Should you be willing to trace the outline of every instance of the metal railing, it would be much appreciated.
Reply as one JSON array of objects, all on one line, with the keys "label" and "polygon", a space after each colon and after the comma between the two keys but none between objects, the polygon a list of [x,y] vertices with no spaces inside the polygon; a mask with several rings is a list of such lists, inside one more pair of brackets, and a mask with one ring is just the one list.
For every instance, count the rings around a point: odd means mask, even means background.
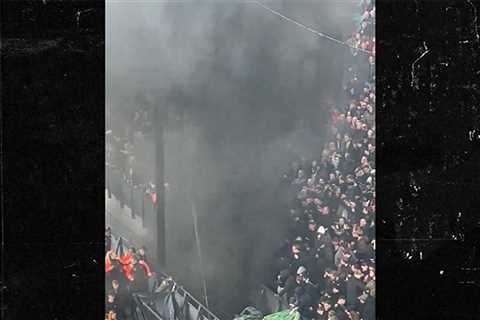
[{"label": "metal railing", "polygon": [[112,166],[106,165],[106,187],[109,199],[113,194],[119,202],[121,207],[127,206],[131,210],[132,218],[139,217],[142,219],[142,224],[145,228],[147,224],[147,220],[155,216],[155,205],[152,200],[151,194],[147,192],[147,185],[136,185],[124,178],[123,173],[118,169]]},{"label": "metal railing", "polygon": [[[177,302],[181,305],[183,310],[188,310],[189,314],[185,319],[200,320],[220,320],[219,318],[181,286],[180,286],[174,282],[176,287],[175,291],[174,291]],[[128,240],[120,236],[117,237],[112,234],[112,249],[114,249],[117,254],[121,254],[122,252],[126,252],[126,249],[134,245]],[[173,278],[161,271],[155,270],[154,278],[150,280],[149,286],[152,292],[156,289],[155,285],[168,278],[172,279]],[[159,320],[165,320],[160,317],[159,314],[148,306],[149,310],[154,317]]]}]

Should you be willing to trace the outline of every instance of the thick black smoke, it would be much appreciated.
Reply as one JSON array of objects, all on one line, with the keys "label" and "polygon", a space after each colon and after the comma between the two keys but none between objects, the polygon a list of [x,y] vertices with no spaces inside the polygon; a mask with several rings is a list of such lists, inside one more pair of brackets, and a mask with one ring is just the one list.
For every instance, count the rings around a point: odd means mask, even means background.
[{"label": "thick black smoke", "polygon": [[[331,106],[340,98],[345,48],[319,37],[284,20],[253,3],[141,2],[137,3],[114,1],[107,4],[107,107],[114,113],[130,111],[147,100],[169,112],[166,136],[166,179],[169,184],[166,201],[167,223],[168,271],[198,297],[202,294],[198,259],[193,232],[192,205],[196,208],[199,218],[199,226],[204,266],[212,309],[222,316],[230,316],[247,305],[249,291],[269,277],[273,251],[280,245],[285,232],[287,212],[286,201],[280,185],[281,176],[295,156],[319,156]],[[320,3],[283,4],[279,2],[267,5],[312,27],[339,38],[345,38],[344,30],[352,30],[350,21],[352,6],[344,2],[338,4],[319,1]],[[153,159],[153,147],[144,149],[145,154],[137,156]]]}]

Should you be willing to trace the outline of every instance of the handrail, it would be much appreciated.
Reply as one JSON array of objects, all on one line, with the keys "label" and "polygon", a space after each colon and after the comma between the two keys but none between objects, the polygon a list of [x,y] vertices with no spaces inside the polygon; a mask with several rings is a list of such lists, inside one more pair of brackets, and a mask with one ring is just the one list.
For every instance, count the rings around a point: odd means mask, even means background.
[{"label": "handrail", "polygon": [[145,302],[140,299],[138,299],[142,304],[145,307],[158,319],[161,320],[163,320],[161,316],[147,304]]},{"label": "handrail", "polygon": [[[205,312],[210,316],[209,319],[214,320],[221,320],[217,317],[208,309],[200,302],[196,299],[182,287],[179,287],[177,290],[178,293],[183,296],[187,299],[188,299],[190,303],[192,301],[196,303],[199,310],[199,315],[203,309],[204,313]],[[181,293],[179,292],[183,292],[183,295]]]},{"label": "handrail", "polygon": [[[189,303],[198,310],[198,314],[201,315],[201,314],[206,315],[208,319],[213,320],[221,320],[200,302],[194,297],[186,290],[182,287],[177,285],[176,292],[185,299],[185,303]],[[119,249],[119,245],[123,245],[132,244],[129,240],[121,236],[120,236],[114,238],[118,239],[117,246],[115,249],[116,253]],[[167,274],[161,271],[156,271],[155,269],[155,274],[159,275],[163,278],[172,278]],[[193,301],[196,305],[191,304]],[[111,236],[114,236],[113,232]],[[161,319],[161,317],[158,318]],[[176,285],[175,281],[174,282]]]}]

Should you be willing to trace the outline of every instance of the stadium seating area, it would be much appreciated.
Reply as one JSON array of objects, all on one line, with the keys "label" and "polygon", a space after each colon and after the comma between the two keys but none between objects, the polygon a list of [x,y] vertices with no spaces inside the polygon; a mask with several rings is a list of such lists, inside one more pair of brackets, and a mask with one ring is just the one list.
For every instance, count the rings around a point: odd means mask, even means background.
[{"label": "stadium seating area", "polygon": [[348,103],[332,111],[331,125],[331,136],[318,159],[296,161],[284,176],[292,188],[291,221],[289,245],[281,249],[277,257],[277,274],[272,283],[280,299],[284,299],[288,307],[298,310],[304,319],[354,319],[373,320],[375,301],[375,72],[375,5],[370,1],[362,1],[362,12],[357,29],[348,42],[352,49],[352,65],[348,66],[345,90]]}]

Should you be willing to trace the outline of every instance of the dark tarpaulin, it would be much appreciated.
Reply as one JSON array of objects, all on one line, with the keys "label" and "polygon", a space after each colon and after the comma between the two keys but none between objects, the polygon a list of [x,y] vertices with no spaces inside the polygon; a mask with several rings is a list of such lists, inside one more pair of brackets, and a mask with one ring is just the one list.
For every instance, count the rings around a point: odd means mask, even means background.
[{"label": "dark tarpaulin", "polygon": [[126,252],[125,245],[123,241],[123,238],[119,238],[117,246],[115,250],[115,253],[119,256],[123,256]]},{"label": "dark tarpaulin", "polygon": [[278,312],[283,310],[288,309],[288,305],[287,300],[285,294],[283,297],[279,297],[271,290],[267,286],[263,286],[254,293],[253,300],[255,302],[255,306],[264,314],[270,314]]},{"label": "dark tarpaulin", "polygon": [[[155,319],[170,320],[187,320],[183,315],[175,298],[175,294],[168,290],[162,292],[149,294],[134,294],[133,298],[135,305],[135,310],[134,315],[136,316],[136,320],[151,320]],[[196,320],[195,318],[190,320]]]}]

